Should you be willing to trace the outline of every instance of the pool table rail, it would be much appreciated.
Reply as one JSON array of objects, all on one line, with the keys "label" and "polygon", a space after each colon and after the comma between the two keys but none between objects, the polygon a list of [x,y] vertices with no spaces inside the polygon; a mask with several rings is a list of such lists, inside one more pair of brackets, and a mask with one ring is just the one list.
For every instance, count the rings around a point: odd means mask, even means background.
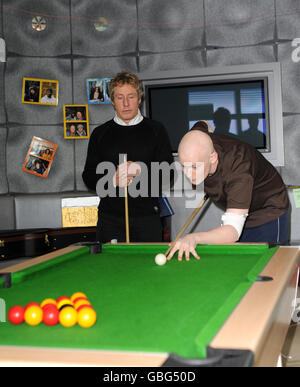
[{"label": "pool table rail", "polygon": [[217,334],[210,344],[213,348],[226,348],[247,349],[255,353],[254,365],[259,366],[276,366],[290,324],[293,311],[292,303],[296,296],[298,285],[298,278],[300,258],[300,251],[299,247],[293,247],[285,246],[279,248],[261,273],[262,276],[272,277],[273,281],[255,282],[223,325],[221,330]]}]

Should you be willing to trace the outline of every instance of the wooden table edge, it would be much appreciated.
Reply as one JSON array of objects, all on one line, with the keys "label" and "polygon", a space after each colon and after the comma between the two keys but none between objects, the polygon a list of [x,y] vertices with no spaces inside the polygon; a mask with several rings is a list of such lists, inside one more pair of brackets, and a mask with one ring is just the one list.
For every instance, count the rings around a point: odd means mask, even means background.
[{"label": "wooden table edge", "polygon": [[91,350],[85,349],[55,348],[12,346],[1,346],[0,359],[0,367],[7,366],[64,366],[76,366],[91,367],[95,366],[108,367],[158,367],[162,365],[169,356],[165,353],[154,353],[122,351]]},{"label": "wooden table edge", "polygon": [[3,273],[14,273],[25,269],[47,261],[56,258],[60,255],[66,254],[82,248],[84,246],[70,246],[57,250],[51,252],[34,258],[31,258],[27,260],[20,263],[15,264],[11,266],[5,267],[6,268],[0,270],[0,274]]},{"label": "wooden table edge", "polygon": [[[255,356],[254,365],[276,365],[277,360],[288,330],[291,320],[288,311],[291,306],[293,293],[286,297],[286,293],[289,288],[291,279],[300,262],[300,251],[299,247],[291,246],[281,246],[260,274],[263,276],[269,276],[273,278],[273,281],[259,282],[254,283],[225,322],[209,345],[214,348],[227,348],[251,350]],[[268,331],[272,325],[279,325],[280,329],[276,337],[277,345],[274,345],[274,353],[272,359],[266,360],[262,358],[262,354],[265,348],[268,338]],[[284,316],[279,316],[278,322],[278,309],[285,308]],[[278,352],[275,355],[275,347]]]}]

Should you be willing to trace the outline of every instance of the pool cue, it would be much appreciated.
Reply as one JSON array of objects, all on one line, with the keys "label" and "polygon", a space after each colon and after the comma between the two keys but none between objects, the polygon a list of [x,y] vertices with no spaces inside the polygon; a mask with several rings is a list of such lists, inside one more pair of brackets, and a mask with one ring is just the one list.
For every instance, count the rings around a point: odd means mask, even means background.
[{"label": "pool cue", "polygon": [[[128,203],[128,189],[127,184],[124,188],[125,198],[125,221],[126,239],[126,243],[130,243],[129,230],[129,220]],[[124,163],[127,162],[127,156],[128,155],[124,154]]]},{"label": "pool cue", "polygon": [[173,247],[174,245],[181,236],[193,219],[203,206],[207,200],[208,199],[208,195],[205,194],[202,200],[198,206],[193,212],[184,225],[177,235],[173,242],[172,242],[170,247],[167,250],[165,254],[165,256],[167,256]]}]

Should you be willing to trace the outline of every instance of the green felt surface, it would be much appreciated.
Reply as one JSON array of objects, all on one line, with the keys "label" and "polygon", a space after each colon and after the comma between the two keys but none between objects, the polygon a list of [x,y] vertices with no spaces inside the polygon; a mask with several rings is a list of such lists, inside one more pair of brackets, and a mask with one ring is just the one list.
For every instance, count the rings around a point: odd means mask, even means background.
[{"label": "green felt surface", "polygon": [[0,285],[0,297],[5,301],[7,310],[14,305],[25,305],[31,301],[41,302],[45,298],[57,298],[62,295],[70,296],[77,291],[84,291],[98,314],[98,321],[90,330],[79,327],[65,328],[59,325],[52,327],[41,324],[35,328],[24,324],[16,327],[8,322],[0,322],[0,345],[22,345],[31,346],[143,351],[175,353],[184,357],[204,357],[206,347],[274,253],[277,248],[270,248],[266,245],[258,245],[198,246],[201,259],[179,262],[174,258],[164,266],[157,266],[154,261],[155,254],[166,251],[166,246],[148,245],[133,246],[119,245],[104,245],[102,254],[90,255],[86,247],[13,275],[13,283],[11,288],[5,289]]}]

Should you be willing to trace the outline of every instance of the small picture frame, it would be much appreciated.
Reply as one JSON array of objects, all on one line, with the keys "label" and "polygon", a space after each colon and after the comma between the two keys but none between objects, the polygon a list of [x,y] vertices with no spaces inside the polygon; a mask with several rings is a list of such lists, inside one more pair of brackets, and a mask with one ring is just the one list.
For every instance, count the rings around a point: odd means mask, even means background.
[{"label": "small picture frame", "polygon": [[88,109],[88,105],[64,105],[64,139],[82,139],[89,138],[89,126]]},{"label": "small picture frame", "polygon": [[55,106],[58,104],[58,92],[59,84],[57,80],[52,80],[32,78],[23,78],[22,101],[22,103],[37,104]]},{"label": "small picture frame", "polygon": [[55,153],[57,148],[57,144],[51,142],[37,137],[33,137],[24,163],[22,169],[23,171],[45,178],[48,176]]},{"label": "small picture frame", "polygon": [[109,85],[112,78],[96,78],[92,79],[89,79],[85,82],[87,82],[87,92],[88,104],[104,104],[111,103],[111,100],[109,96]]}]

